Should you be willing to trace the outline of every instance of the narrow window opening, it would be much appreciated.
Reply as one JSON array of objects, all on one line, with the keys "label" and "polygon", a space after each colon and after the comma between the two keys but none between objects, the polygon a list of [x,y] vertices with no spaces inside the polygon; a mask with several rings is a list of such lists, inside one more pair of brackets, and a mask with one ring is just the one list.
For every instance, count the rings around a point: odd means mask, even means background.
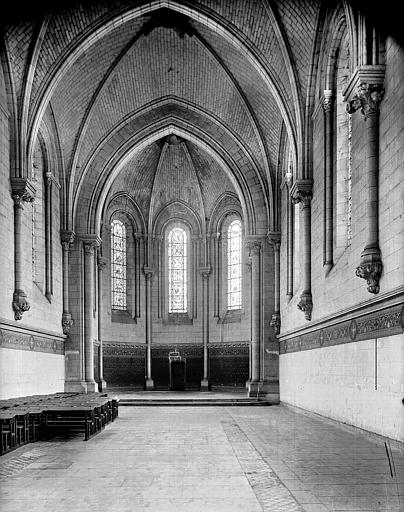
[{"label": "narrow window opening", "polygon": [[176,227],[171,230],[168,235],[168,273],[169,295],[169,313],[187,313],[187,237],[186,233],[183,229]]},{"label": "narrow window opening", "polygon": [[111,224],[111,269],[112,309],[115,310],[127,310],[126,289],[126,229],[124,224],[118,220],[114,220]]},{"label": "narrow window opening", "polygon": [[242,305],[242,253],[241,249],[242,241],[242,229],[240,220],[234,220],[230,225],[227,232],[228,244],[227,267],[227,300],[228,310],[232,310],[241,309]]}]

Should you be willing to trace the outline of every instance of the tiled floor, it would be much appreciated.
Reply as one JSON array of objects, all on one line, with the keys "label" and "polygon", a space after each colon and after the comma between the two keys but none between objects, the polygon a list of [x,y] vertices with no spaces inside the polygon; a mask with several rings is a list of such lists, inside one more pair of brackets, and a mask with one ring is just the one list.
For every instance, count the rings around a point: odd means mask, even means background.
[{"label": "tiled floor", "polygon": [[335,510],[348,511],[404,511],[404,450],[397,446],[391,446],[395,470],[392,478],[385,446],[381,440],[371,438],[358,431],[281,406],[263,407],[172,407],[120,407],[118,419],[98,435],[86,442],[76,437],[66,440],[60,439],[28,445],[2,457],[0,461],[0,511],[5,512],[47,511],[170,512],[284,512],[295,511],[318,512]]}]

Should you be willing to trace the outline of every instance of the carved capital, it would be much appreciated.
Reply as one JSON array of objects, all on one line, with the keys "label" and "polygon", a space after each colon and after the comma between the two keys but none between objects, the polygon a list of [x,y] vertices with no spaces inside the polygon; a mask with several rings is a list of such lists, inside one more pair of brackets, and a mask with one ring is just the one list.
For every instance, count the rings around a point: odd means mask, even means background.
[{"label": "carved capital", "polygon": [[103,271],[106,267],[108,261],[106,257],[100,256],[97,259],[98,270]]},{"label": "carved capital", "polygon": [[303,208],[309,207],[311,203],[312,195],[312,180],[295,180],[291,189],[291,198],[293,203],[301,203]]},{"label": "carved capital", "polygon": [[272,231],[268,233],[268,240],[270,244],[271,244],[275,252],[279,252],[281,243],[281,233],[278,231]]},{"label": "carved capital", "polygon": [[101,240],[99,236],[94,234],[87,234],[80,237],[83,243],[83,245],[85,253],[91,255],[92,253],[93,255],[96,248],[100,247],[101,243]]},{"label": "carved capital", "polygon": [[12,191],[11,194],[15,203],[17,207],[20,207],[22,201],[27,202],[34,202],[36,190],[32,184],[28,179],[24,178],[17,178],[13,177],[11,180],[11,187]]},{"label": "carved capital", "polygon": [[211,272],[211,267],[209,266],[205,266],[207,267],[200,267],[199,270],[200,273],[204,281],[208,279]]},{"label": "carved capital", "polygon": [[366,119],[370,115],[379,113],[379,107],[384,95],[384,90],[381,84],[360,83],[358,87],[357,93],[352,100],[348,102],[346,108],[348,113],[353,115],[359,108]]},{"label": "carved capital", "polygon": [[313,307],[312,298],[311,293],[307,292],[303,292],[301,296],[300,301],[297,306],[300,311],[304,312],[305,318],[307,320],[311,320],[311,318]]},{"label": "carved capital", "polygon": [[146,280],[149,281],[152,279],[154,272],[153,268],[152,267],[144,266],[143,268],[143,272]]},{"label": "carved capital", "polygon": [[68,251],[74,242],[75,237],[75,233],[72,231],[65,230],[61,230],[60,232],[61,242],[64,250]]},{"label": "carved capital", "polygon": [[274,330],[275,334],[279,334],[280,330],[281,323],[280,314],[278,313],[274,313],[271,318],[270,322],[270,326],[274,328]]},{"label": "carved capital", "polygon": [[260,254],[261,249],[262,245],[262,241],[260,239],[254,238],[247,238],[245,241],[245,245],[247,250],[249,251],[249,255],[251,256],[255,256]]},{"label": "carved capital", "polygon": [[323,98],[322,102],[322,106],[325,113],[332,112],[333,108],[334,100],[333,92],[330,90],[324,90]]},{"label": "carved capital", "polygon": [[74,322],[72,318],[70,313],[63,313],[61,322],[62,326],[63,334],[68,335],[70,334],[70,331],[72,326]]},{"label": "carved capital", "polygon": [[23,313],[30,309],[30,305],[27,300],[27,297],[24,291],[20,289],[16,289],[13,294],[13,298],[12,307],[14,311],[15,320],[21,320]]},{"label": "carved capital", "polygon": [[11,194],[13,199],[15,208],[18,209],[23,209],[23,202],[33,202],[35,198],[36,191],[32,184],[28,180],[24,178],[11,178],[11,186],[12,190]]}]

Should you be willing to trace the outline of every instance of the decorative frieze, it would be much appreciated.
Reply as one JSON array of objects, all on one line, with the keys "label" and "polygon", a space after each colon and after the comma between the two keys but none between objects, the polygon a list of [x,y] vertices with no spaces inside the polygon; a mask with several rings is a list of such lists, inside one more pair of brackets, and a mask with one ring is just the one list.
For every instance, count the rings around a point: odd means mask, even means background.
[{"label": "decorative frieze", "polygon": [[0,347],[3,348],[38,352],[55,354],[64,355],[64,341],[59,339],[46,338],[42,336],[10,331],[3,328],[0,331]]},{"label": "decorative frieze", "polygon": [[280,341],[280,354],[320,348],[370,339],[396,335],[404,332],[404,304],[398,304],[376,312],[370,313],[326,327],[319,326],[315,331]]}]

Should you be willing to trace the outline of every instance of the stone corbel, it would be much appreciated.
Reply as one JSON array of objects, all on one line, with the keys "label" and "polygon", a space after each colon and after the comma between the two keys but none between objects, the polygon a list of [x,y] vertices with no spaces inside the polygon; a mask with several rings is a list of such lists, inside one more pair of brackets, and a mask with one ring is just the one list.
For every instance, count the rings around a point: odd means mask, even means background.
[{"label": "stone corbel", "polygon": [[366,262],[366,258],[371,258],[371,255],[367,254],[368,255],[362,254],[362,260],[359,266],[356,268],[355,275],[366,280],[368,287],[368,291],[375,294],[379,293],[380,289],[379,284],[380,278],[382,274],[383,269],[383,265],[380,259],[380,254],[375,254],[375,261]]},{"label": "stone corbel", "polygon": [[66,312],[65,311],[62,315],[62,319],[61,321],[63,334],[69,336],[70,334],[71,327],[73,326],[74,322],[70,313]]},{"label": "stone corbel", "polygon": [[14,312],[15,320],[21,320],[23,313],[30,309],[30,305],[28,301],[27,302],[27,297],[24,291],[20,289],[16,289],[13,294],[12,308]]},{"label": "stone corbel", "polygon": [[312,297],[311,293],[307,292],[303,292],[300,298],[300,301],[297,306],[299,310],[303,312],[306,320],[311,320],[312,312],[313,308]]}]

